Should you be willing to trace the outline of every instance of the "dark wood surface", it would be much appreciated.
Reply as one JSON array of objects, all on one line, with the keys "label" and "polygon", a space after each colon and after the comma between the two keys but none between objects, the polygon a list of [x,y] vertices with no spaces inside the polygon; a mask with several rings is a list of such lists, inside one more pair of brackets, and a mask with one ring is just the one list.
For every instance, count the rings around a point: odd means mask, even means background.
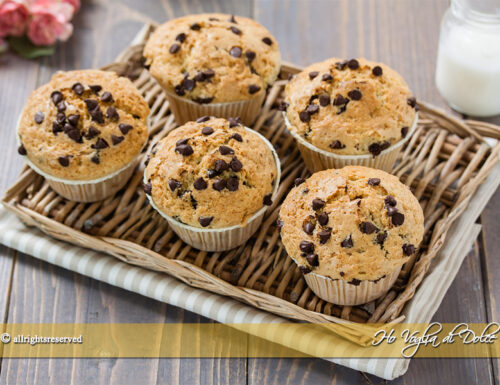
[{"label": "dark wood surface", "polygon": [[[419,98],[448,109],[434,86],[434,73],[439,23],[448,5],[448,0],[379,0],[375,1],[351,0],[174,0],[152,1],[83,0],[83,6],[75,21],[75,34],[68,42],[60,46],[52,57],[29,62],[9,53],[0,56],[1,115],[2,119],[0,146],[2,169],[0,176],[0,190],[4,191],[16,178],[23,162],[16,154],[14,127],[25,100],[31,91],[48,80],[53,72],[62,69],[99,67],[112,61],[128,44],[145,22],[164,20],[190,13],[219,11],[253,17],[267,27],[279,41],[284,60],[303,65],[333,56],[344,57],[363,56],[388,63],[401,73]],[[1,384],[177,384],[331,384],[377,384],[385,381],[317,359],[14,359],[3,359],[0,368]],[[51,265],[0,246],[0,317],[7,322],[212,322],[189,312],[128,292]],[[500,317],[500,283],[495,275],[500,273],[499,248],[500,196],[497,192],[481,217],[483,232],[465,261],[433,320],[445,322],[475,322],[498,321]],[[406,375],[391,383],[397,384],[500,384],[496,359],[414,359]]]}]

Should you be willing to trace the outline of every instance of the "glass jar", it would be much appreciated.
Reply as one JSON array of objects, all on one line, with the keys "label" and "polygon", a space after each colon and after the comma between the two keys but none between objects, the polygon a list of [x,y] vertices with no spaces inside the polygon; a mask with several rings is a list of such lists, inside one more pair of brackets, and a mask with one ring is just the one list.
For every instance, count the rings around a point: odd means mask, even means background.
[{"label": "glass jar", "polygon": [[468,115],[483,117],[500,114],[500,0],[452,0],[450,7],[442,18],[436,70],[436,81],[437,87],[442,96],[446,99],[453,109]]}]

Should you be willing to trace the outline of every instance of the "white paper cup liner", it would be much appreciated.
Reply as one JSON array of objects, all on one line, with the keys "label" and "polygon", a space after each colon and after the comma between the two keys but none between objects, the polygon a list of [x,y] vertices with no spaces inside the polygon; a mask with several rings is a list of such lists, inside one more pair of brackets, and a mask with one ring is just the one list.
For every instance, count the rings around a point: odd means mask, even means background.
[{"label": "white paper cup liner", "polygon": [[194,121],[200,117],[205,116],[212,116],[221,118],[240,117],[243,124],[250,126],[256,119],[266,96],[266,92],[262,92],[258,95],[247,100],[233,102],[200,104],[183,97],[178,96],[173,92],[165,90],[166,96],[173,114],[177,123],[181,125],[190,121]]},{"label": "white paper cup liner", "polygon": [[[246,242],[259,228],[269,206],[264,206],[253,215],[244,226],[238,225],[225,228],[200,228],[184,224],[167,215],[158,208],[150,195],[146,195],[152,207],[163,217],[168,221],[170,227],[182,240],[196,249],[213,252],[218,252],[232,249]],[[271,143],[263,136],[259,133],[246,127],[244,128],[256,134],[268,145],[272,152],[276,163],[277,170],[277,174],[272,196],[272,200],[274,201],[278,190],[281,174],[280,160]],[[144,172],[144,183],[147,183],[146,177]]]},{"label": "white paper cup liner", "polygon": [[383,278],[377,281],[361,281],[359,285],[350,284],[346,281],[340,279],[336,280],[319,275],[312,272],[304,275],[304,279],[309,287],[317,296],[326,301],[334,304],[352,306],[368,303],[384,295],[394,284],[401,270],[401,266],[390,274]]},{"label": "white paper cup liner", "polygon": [[383,170],[387,172],[391,171],[397,159],[400,152],[404,145],[411,137],[415,131],[418,120],[418,113],[416,113],[414,121],[406,137],[380,153],[377,157],[370,154],[362,155],[341,155],[320,149],[308,142],[294,131],[284,111],[283,115],[287,128],[295,139],[300,152],[308,170],[312,173],[332,168],[336,169],[351,165],[356,165],[374,168]]}]

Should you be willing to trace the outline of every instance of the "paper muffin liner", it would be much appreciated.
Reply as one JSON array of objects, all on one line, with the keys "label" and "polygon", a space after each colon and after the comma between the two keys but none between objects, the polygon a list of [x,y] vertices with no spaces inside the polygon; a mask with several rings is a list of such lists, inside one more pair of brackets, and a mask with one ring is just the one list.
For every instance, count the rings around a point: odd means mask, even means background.
[{"label": "paper muffin liner", "polygon": [[414,121],[406,137],[396,143],[385,150],[375,157],[371,154],[361,155],[341,155],[333,153],[317,148],[299,135],[291,128],[292,126],[287,117],[285,112],[283,112],[285,123],[289,131],[295,139],[303,160],[311,173],[333,168],[342,168],[345,166],[356,165],[374,168],[383,170],[387,172],[391,171],[404,145],[411,137],[415,131],[418,120],[418,113],[416,113]]},{"label": "paper muffin liner", "polygon": [[[167,215],[156,206],[151,195],[147,195],[149,201],[152,207],[163,217],[167,220],[171,229],[184,241],[196,249],[213,252],[219,252],[232,249],[246,242],[259,228],[269,206],[264,206],[259,210],[243,225],[239,225],[223,228],[200,228],[184,224]],[[271,150],[275,160],[277,171],[276,179],[272,194],[272,200],[275,200],[279,185],[281,174],[280,160],[271,143],[263,136],[255,131],[245,127],[245,129],[258,135],[266,144]],[[145,169],[144,176],[144,183],[147,183]]]},{"label": "paper muffin liner", "polygon": [[334,304],[341,305],[353,306],[367,303],[380,297],[386,293],[394,284],[401,270],[402,265],[390,274],[376,281],[361,281],[359,285],[352,284],[340,279],[334,280],[330,278],[319,275],[312,272],[304,275],[304,279],[309,287],[317,296],[326,301]]},{"label": "paper muffin liner", "polygon": [[200,117],[205,116],[212,116],[221,118],[240,117],[243,124],[249,126],[256,120],[266,96],[266,92],[261,92],[258,96],[245,100],[233,102],[221,103],[213,103],[201,104],[177,95],[173,92],[165,90],[166,96],[177,123],[181,125],[189,121],[194,121]]}]

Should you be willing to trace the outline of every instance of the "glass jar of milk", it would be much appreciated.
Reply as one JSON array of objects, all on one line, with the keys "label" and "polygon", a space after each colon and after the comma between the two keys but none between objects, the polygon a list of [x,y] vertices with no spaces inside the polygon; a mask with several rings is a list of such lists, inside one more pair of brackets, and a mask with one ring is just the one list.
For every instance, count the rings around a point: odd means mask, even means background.
[{"label": "glass jar of milk", "polygon": [[440,93],[455,110],[469,115],[483,117],[500,114],[500,0],[452,0],[450,8],[446,12],[442,20],[436,70],[436,83]]}]

